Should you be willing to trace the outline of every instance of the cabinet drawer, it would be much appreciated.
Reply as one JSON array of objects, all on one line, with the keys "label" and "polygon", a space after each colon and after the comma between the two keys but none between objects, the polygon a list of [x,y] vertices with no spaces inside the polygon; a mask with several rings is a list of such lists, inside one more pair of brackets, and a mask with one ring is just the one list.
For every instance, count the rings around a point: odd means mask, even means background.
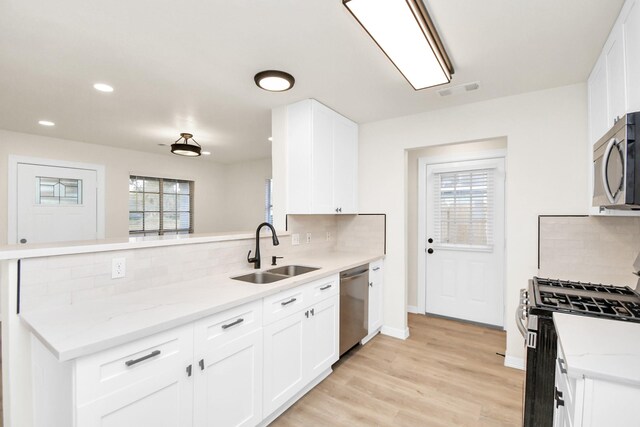
[{"label": "cabinet drawer", "polygon": [[260,300],[254,302],[242,305],[208,317],[200,320],[195,323],[195,328],[194,333],[198,343],[206,343],[207,348],[217,348],[223,346],[227,343],[261,328],[262,326],[262,301]]},{"label": "cabinet drawer", "polygon": [[332,296],[339,294],[339,275],[335,275],[314,281],[308,284],[304,285],[309,296],[308,305],[312,305],[322,301]]},{"label": "cabinet drawer", "polygon": [[76,370],[77,404],[81,405],[112,393],[157,376],[160,372],[173,371],[183,371],[192,362],[193,336],[193,325],[188,325],[164,332],[123,345],[81,358],[76,361]]},{"label": "cabinet drawer", "polygon": [[265,298],[263,301],[263,320],[264,325],[267,325],[295,313],[311,303],[308,301],[310,293],[306,291],[306,285],[301,285],[296,287]]}]

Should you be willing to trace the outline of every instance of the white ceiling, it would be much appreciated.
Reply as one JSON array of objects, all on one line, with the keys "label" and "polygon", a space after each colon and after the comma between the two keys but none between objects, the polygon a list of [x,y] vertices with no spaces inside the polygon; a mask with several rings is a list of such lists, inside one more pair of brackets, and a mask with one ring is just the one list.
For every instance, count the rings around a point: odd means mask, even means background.
[{"label": "white ceiling", "polygon": [[[270,156],[270,109],[312,96],[355,121],[362,123],[460,104],[585,81],[624,0],[425,0],[456,69],[451,86],[479,80],[480,90],[443,98],[433,88],[415,92],[338,0],[3,0],[0,4],[0,128],[23,132],[168,154],[168,148],[156,144],[174,142],[180,132],[190,132],[212,155],[208,159],[228,163]],[[296,86],[286,93],[268,93],[257,88],[252,80],[256,72],[267,69],[280,69],[295,75]],[[91,88],[96,81],[113,85],[116,91],[106,95]],[[41,118],[57,122],[53,129],[37,125]]]}]

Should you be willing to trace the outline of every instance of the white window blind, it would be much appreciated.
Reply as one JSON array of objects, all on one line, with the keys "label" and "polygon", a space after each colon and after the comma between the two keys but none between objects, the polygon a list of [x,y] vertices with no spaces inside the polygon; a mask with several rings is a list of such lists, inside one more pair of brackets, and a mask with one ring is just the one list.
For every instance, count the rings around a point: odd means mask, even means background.
[{"label": "white window blind", "polygon": [[493,246],[494,208],[494,169],[462,171],[439,173],[434,174],[434,216],[435,234],[434,239],[436,244],[470,246],[489,249]]}]

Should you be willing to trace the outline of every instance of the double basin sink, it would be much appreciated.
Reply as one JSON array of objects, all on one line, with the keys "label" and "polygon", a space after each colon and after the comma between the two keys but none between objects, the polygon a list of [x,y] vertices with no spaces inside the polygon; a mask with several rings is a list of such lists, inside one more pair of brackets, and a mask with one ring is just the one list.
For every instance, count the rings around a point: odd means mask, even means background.
[{"label": "double basin sink", "polygon": [[288,265],[275,268],[262,272],[256,272],[240,276],[232,277],[232,279],[257,284],[266,284],[271,283],[317,270],[320,268],[295,265]]}]

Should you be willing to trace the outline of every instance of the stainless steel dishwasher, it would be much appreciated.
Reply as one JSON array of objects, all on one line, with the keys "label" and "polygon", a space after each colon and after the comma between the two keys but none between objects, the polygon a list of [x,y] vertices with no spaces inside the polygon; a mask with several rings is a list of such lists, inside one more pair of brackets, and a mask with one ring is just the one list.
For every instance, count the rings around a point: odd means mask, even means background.
[{"label": "stainless steel dishwasher", "polygon": [[369,265],[365,264],[340,273],[340,356],[357,344],[368,334],[368,281]]}]

